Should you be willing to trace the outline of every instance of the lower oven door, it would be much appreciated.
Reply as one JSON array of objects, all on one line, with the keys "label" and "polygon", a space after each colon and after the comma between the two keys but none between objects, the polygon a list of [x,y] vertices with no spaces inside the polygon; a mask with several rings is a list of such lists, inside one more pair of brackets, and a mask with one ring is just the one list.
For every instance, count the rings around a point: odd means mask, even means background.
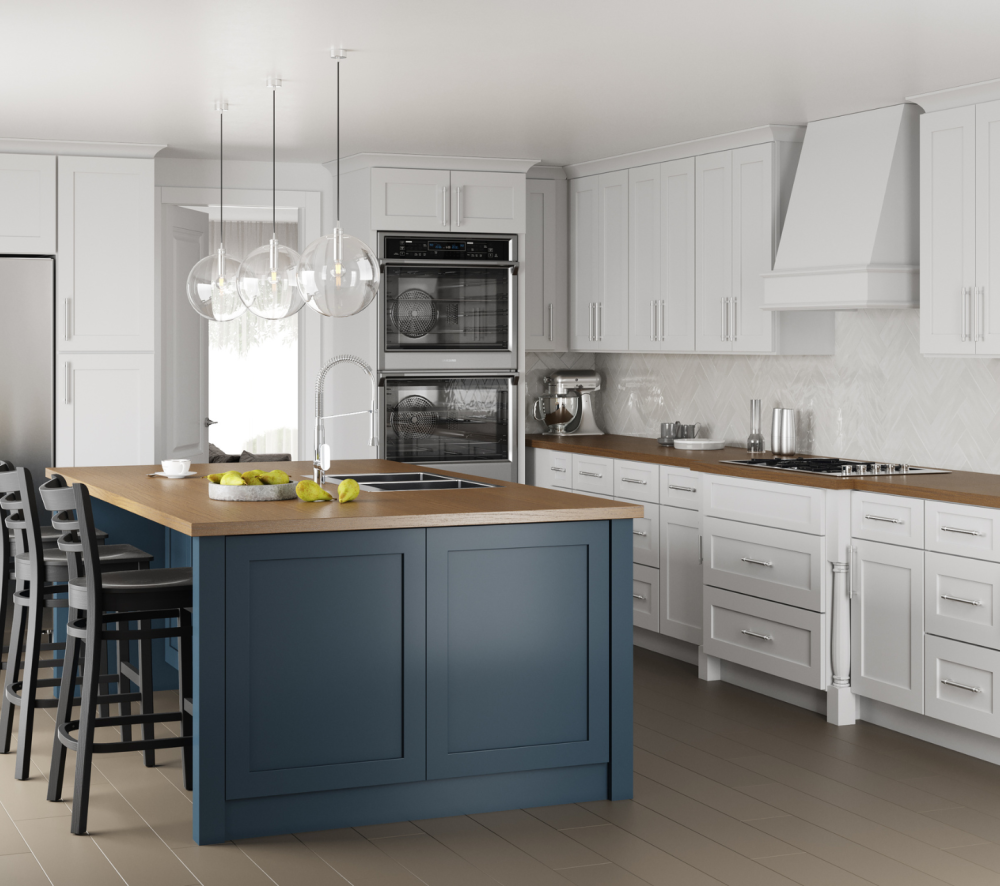
[{"label": "lower oven door", "polygon": [[383,424],[381,435],[381,457],[395,461],[450,469],[493,479],[517,481],[516,375],[384,375],[380,382],[380,412]]}]

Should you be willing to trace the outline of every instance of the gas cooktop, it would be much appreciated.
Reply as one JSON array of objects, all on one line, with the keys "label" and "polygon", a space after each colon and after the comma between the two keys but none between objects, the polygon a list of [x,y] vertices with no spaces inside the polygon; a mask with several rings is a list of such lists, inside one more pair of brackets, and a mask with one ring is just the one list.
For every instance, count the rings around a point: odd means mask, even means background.
[{"label": "gas cooktop", "polygon": [[817,457],[773,457],[771,458],[750,458],[743,460],[726,460],[721,463],[772,469],[839,476],[929,474],[945,474],[949,471],[897,463],[884,463]]}]

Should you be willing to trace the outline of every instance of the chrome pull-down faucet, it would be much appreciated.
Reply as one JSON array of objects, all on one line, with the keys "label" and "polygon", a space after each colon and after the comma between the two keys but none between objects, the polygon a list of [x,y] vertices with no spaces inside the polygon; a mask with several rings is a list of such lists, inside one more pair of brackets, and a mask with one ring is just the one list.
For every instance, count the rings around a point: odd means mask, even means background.
[{"label": "chrome pull-down faucet", "polygon": [[[369,445],[378,447],[378,440],[376,430],[377,396],[377,384],[375,375],[368,363],[355,355],[340,355],[330,359],[319,372],[316,383],[315,396],[314,460],[313,471],[313,480],[320,484],[326,482],[326,472],[330,466],[330,452],[325,440],[324,420],[366,414],[371,415],[370,440]],[[322,416],[323,398],[325,379],[330,369],[343,362],[352,363],[360,367],[369,377],[371,384],[371,405],[369,410]]]}]

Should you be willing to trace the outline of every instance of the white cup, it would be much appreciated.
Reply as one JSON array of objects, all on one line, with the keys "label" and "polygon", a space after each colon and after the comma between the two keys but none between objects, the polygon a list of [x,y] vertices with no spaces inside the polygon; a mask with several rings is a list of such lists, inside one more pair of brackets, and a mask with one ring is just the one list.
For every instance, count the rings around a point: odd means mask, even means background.
[{"label": "white cup", "polygon": [[161,462],[163,473],[169,476],[181,475],[186,473],[190,470],[191,461],[187,459],[168,459]]}]

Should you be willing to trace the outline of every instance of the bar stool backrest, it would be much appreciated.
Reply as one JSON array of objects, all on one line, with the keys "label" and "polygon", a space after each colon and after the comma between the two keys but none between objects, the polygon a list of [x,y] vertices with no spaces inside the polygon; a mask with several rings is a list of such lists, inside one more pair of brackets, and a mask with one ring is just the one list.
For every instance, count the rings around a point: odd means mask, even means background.
[{"label": "bar stool backrest", "polygon": [[104,611],[103,604],[103,589],[95,525],[89,491],[85,484],[78,483],[71,487],[75,497],[75,508],[79,525],[79,536],[82,552],[83,577],[86,583],[85,590],[74,584],[69,585],[69,607],[86,611],[88,623],[93,624],[99,619]]},{"label": "bar stool backrest", "polygon": [[70,579],[84,577],[82,557],[83,547],[80,532],[80,525],[76,511],[77,502],[73,487],[68,486],[61,475],[55,474],[39,487],[39,493],[44,507],[52,513],[51,525],[62,533],[57,542],[58,547],[67,554],[68,575]]},{"label": "bar stool backrest", "polygon": [[[0,506],[8,515],[5,520],[6,527],[14,531],[15,540],[14,545],[15,553],[28,553],[34,570],[40,570],[43,560],[41,535],[36,500],[32,490],[32,478],[29,470],[22,467],[15,468],[16,486],[15,490],[4,495],[0,502]],[[7,479],[6,472],[2,472],[0,478]]]},{"label": "bar stool backrest", "polygon": [[[17,476],[13,464],[7,461],[0,460],[0,499],[11,493],[15,493],[17,488]],[[0,589],[5,586],[8,568],[13,552],[13,546],[5,525],[0,527],[0,564],[4,570],[3,581],[0,585]]]}]

